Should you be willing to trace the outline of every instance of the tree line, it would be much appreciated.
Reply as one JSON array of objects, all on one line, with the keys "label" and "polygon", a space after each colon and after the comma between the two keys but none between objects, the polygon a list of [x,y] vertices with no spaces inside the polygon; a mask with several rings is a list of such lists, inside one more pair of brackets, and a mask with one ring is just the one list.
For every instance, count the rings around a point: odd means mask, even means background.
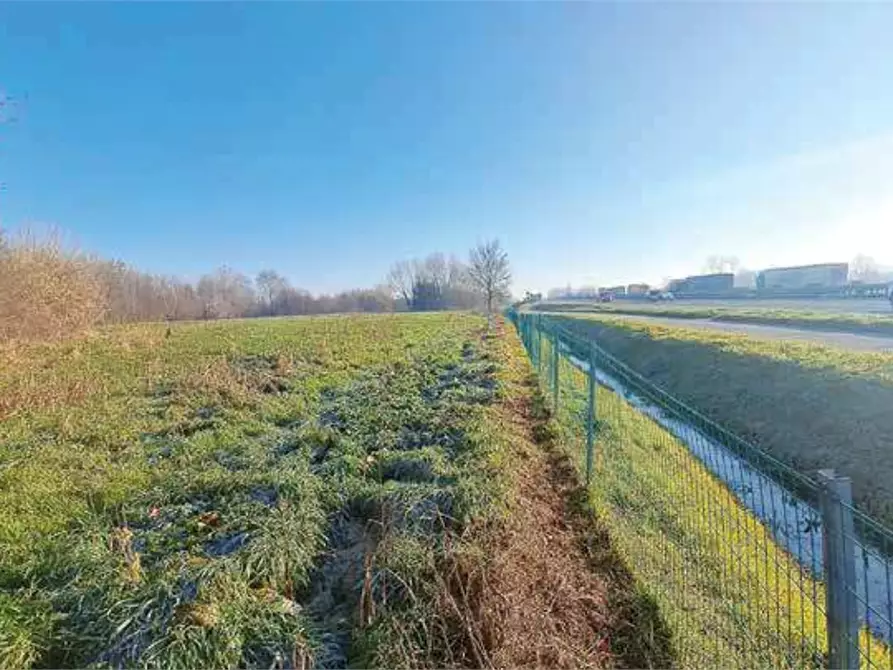
[{"label": "tree line", "polygon": [[0,340],[59,338],[104,323],[214,319],[358,312],[381,312],[492,308],[507,295],[510,278],[507,256],[496,241],[481,244],[470,252],[468,262],[436,252],[424,258],[394,263],[382,284],[371,288],[316,295],[292,285],[285,276],[274,270],[264,270],[252,278],[226,265],[193,281],[141,271],[120,261],[103,259],[66,248],[56,237],[36,238],[27,234],[11,237],[0,231]]}]

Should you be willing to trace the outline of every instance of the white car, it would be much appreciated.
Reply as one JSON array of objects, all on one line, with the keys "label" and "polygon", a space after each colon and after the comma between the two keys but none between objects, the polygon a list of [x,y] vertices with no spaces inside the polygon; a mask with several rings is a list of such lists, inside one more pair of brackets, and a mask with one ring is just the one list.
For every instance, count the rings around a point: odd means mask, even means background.
[{"label": "white car", "polygon": [[648,291],[647,298],[653,302],[662,301],[671,301],[675,298],[672,292],[666,291],[654,290]]}]

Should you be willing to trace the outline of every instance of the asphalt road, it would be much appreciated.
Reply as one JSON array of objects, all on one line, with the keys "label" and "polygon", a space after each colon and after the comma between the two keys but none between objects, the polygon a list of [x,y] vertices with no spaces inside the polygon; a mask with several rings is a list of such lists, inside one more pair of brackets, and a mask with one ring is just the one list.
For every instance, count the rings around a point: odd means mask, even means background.
[{"label": "asphalt road", "polygon": [[852,350],[893,353],[893,337],[810,330],[804,330],[788,327],[729,322],[714,321],[706,319],[688,319],[638,315],[612,314],[612,317],[631,320],[637,320],[671,326],[703,329],[746,334],[754,337],[771,339],[803,341]]},{"label": "asphalt road", "polygon": [[718,299],[677,299],[672,302],[651,303],[647,301],[618,299],[614,304],[618,306],[633,306],[637,309],[654,309],[693,308],[762,309],[826,312],[833,314],[877,314],[890,315],[893,311],[887,298],[861,298],[857,299],[831,298],[823,298],[807,299],[801,298],[779,299],[754,298],[726,300]]}]

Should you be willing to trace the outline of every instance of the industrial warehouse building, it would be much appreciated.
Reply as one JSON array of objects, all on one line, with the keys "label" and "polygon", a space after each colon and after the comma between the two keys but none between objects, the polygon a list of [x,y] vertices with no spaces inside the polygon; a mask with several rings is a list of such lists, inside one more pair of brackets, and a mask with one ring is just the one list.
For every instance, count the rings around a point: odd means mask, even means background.
[{"label": "industrial warehouse building", "polygon": [[843,287],[847,285],[848,275],[848,263],[826,263],[810,265],[767,269],[757,274],[757,286],[759,290]]},{"label": "industrial warehouse building", "polygon": [[692,276],[681,279],[671,281],[669,285],[669,290],[674,293],[682,294],[703,293],[722,293],[732,291],[734,284],[734,275],[731,273],[718,273],[714,274]]}]

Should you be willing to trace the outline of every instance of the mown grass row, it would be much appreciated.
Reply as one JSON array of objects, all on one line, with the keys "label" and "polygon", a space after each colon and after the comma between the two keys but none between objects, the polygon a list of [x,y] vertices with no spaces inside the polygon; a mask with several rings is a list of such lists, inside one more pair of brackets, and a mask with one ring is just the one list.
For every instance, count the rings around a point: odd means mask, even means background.
[{"label": "mown grass row", "polygon": [[468,315],[444,314],[431,316],[343,317],[112,328],[83,341],[4,352],[0,377],[0,588],[0,667],[108,665],[194,667],[341,665],[358,658],[366,664],[409,664],[408,658],[445,659],[435,638],[415,637],[409,624],[432,612],[433,593],[424,589],[425,575],[450,533],[479,516],[498,513],[505,496],[502,464],[506,443],[496,438],[488,409],[499,391],[502,358],[496,342],[481,339],[482,319]]},{"label": "mown grass row", "polygon": [[[823,584],[774,541],[770,532],[679,440],[610,389],[599,386],[595,397],[597,422],[594,475],[589,489],[592,507],[635,576],[656,600],[672,631],[676,655],[681,667],[822,667],[826,651]],[[585,419],[588,400],[586,375],[561,357],[558,417],[564,443],[569,444],[582,476],[585,471]],[[889,648],[862,632],[862,652],[870,655],[874,667],[887,667],[891,661]],[[548,380],[549,342],[544,339],[543,359]]]}]

